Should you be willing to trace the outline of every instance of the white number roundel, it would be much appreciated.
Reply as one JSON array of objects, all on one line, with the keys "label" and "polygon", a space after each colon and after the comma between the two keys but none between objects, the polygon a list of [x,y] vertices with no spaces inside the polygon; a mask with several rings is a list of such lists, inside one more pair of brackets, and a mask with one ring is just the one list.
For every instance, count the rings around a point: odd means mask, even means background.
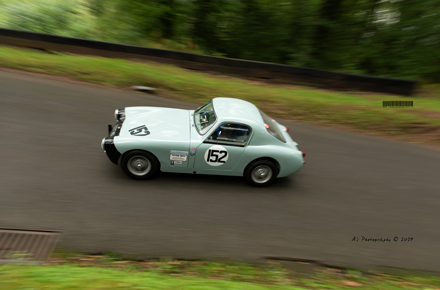
[{"label": "white number roundel", "polygon": [[223,146],[217,145],[213,145],[215,146],[212,146],[205,152],[204,159],[207,164],[211,166],[220,166],[226,163],[228,159],[228,152]]}]

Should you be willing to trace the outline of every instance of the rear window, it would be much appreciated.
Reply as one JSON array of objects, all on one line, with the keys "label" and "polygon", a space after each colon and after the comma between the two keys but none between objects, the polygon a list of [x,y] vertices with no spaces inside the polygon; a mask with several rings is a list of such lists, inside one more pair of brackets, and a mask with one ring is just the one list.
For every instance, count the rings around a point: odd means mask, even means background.
[{"label": "rear window", "polygon": [[281,132],[279,128],[273,119],[268,116],[260,110],[261,111],[259,111],[262,117],[265,124],[265,126],[268,132],[273,136],[283,142],[286,143],[286,141]]}]

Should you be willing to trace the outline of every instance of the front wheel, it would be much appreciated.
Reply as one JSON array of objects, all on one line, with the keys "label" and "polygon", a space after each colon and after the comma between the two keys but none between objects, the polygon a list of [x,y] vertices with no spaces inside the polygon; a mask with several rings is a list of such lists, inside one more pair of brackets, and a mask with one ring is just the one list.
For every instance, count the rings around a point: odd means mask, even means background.
[{"label": "front wheel", "polygon": [[275,182],[276,178],[277,178],[278,172],[276,165],[272,161],[266,160],[259,160],[261,161],[256,161],[250,164],[246,169],[244,175],[245,179],[249,185],[257,187],[264,187],[269,185]]},{"label": "front wheel", "polygon": [[138,150],[140,151],[133,151],[128,153],[124,155],[121,161],[121,167],[125,174],[130,177],[137,180],[144,180],[149,179],[156,175],[159,170],[159,165],[157,160],[154,155],[150,153]]}]

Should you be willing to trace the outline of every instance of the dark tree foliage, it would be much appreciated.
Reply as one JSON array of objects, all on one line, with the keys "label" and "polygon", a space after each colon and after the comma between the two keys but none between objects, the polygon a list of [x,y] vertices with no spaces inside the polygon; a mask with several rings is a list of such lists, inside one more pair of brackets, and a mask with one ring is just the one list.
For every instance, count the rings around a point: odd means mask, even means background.
[{"label": "dark tree foliage", "polygon": [[314,1],[292,0],[290,6],[286,8],[289,15],[287,22],[287,28],[286,44],[287,48],[283,62],[299,66],[304,66],[310,63],[309,59],[312,49],[312,38],[310,37],[313,33],[317,23],[314,16],[319,7],[319,1]]},{"label": "dark tree foliage", "polygon": [[286,21],[286,16],[282,11],[278,1],[268,0],[264,1],[254,0],[240,0],[237,7],[237,14],[232,25],[230,33],[228,56],[239,58],[261,61],[278,62],[285,60],[289,50],[286,46],[286,40],[288,37]]},{"label": "dark tree foliage", "polygon": [[342,4],[343,0],[323,0],[317,16],[318,21],[312,37],[312,45],[310,59],[312,60],[308,63],[318,67],[331,67],[335,66],[335,58],[332,57],[332,50],[339,44],[338,41],[340,33],[338,30],[342,21],[342,15],[343,9]]},{"label": "dark tree foliage", "polygon": [[194,22],[192,30],[192,36],[194,39],[194,41],[209,51],[222,51],[222,49],[219,49],[220,43],[218,28],[219,17],[217,16],[222,12],[220,8],[222,4],[222,0],[195,0],[194,3],[194,15],[193,13]]},{"label": "dark tree foliage", "polygon": [[175,13],[177,6],[176,0],[159,0],[158,3],[160,7],[160,12],[158,16],[159,24],[161,28],[161,33],[164,38],[173,38],[175,34],[175,31],[176,17]]},{"label": "dark tree foliage", "polygon": [[395,53],[393,60],[397,71],[403,71],[410,77],[421,76],[426,80],[435,81],[440,81],[440,1],[427,0],[423,1],[405,0],[406,1],[396,2],[396,7],[400,13],[400,21],[394,25],[396,26],[395,34],[388,36],[394,40],[389,43]]},{"label": "dark tree foliage", "polygon": [[182,5],[181,1],[175,0],[152,0],[148,1],[142,0],[106,0],[105,5],[107,9],[103,9],[101,0],[94,0],[95,11],[98,9],[101,13],[105,10],[105,15],[101,16],[111,21],[107,23],[109,29],[115,28],[116,30],[121,27],[127,27],[135,33],[134,35],[154,36],[169,39],[176,37],[176,31],[178,26],[182,20],[181,14],[181,9]]}]

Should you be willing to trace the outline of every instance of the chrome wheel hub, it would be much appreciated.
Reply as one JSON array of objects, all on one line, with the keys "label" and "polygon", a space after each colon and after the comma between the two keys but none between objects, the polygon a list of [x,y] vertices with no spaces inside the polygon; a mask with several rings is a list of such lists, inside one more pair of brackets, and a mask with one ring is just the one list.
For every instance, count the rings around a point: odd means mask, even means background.
[{"label": "chrome wheel hub", "polygon": [[142,176],[148,174],[148,173],[151,169],[151,164],[149,160],[146,157],[142,156],[134,156],[129,159],[129,160],[127,164],[128,170],[133,174],[137,176]]},{"label": "chrome wheel hub", "polygon": [[252,172],[252,180],[256,183],[265,183],[269,181],[272,177],[273,174],[272,170],[269,166],[265,165],[261,165],[254,168],[254,170]]}]

